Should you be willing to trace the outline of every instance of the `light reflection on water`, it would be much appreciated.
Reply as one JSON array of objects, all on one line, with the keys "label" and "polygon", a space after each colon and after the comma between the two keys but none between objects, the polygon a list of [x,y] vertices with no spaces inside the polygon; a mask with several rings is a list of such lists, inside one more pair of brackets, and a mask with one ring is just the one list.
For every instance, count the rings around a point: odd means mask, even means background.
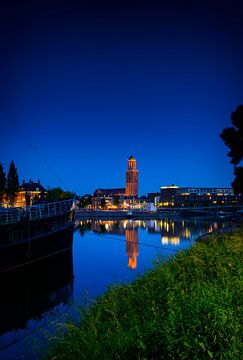
[{"label": "light reflection on water", "polygon": [[167,258],[171,255],[190,246],[199,235],[222,229],[229,224],[224,221],[187,219],[161,219],[159,220],[88,220],[76,222],[76,231],[74,235],[74,271],[75,275],[74,288],[74,299],[80,298],[80,289],[85,289],[86,293],[91,299],[105,291],[108,285],[118,282],[127,282],[135,279],[137,275],[152,267],[154,260],[158,257]]},{"label": "light reflection on water", "polygon": [[[28,270],[28,275],[23,273],[20,277],[20,272],[11,275],[11,280],[1,278],[1,292],[0,305],[2,321],[0,329],[0,345],[4,343],[4,339],[14,339],[13,344],[8,347],[0,349],[0,359],[19,359],[21,355],[25,359],[32,359],[34,354],[30,350],[30,344],[40,341],[45,330],[51,331],[50,326],[44,324],[44,330],[28,332],[28,327],[34,323],[36,328],[43,326],[43,318],[47,324],[49,320],[58,319],[62,312],[73,313],[73,305],[69,305],[69,300],[73,299],[73,304],[84,303],[84,294],[91,301],[104,292],[109,285],[120,282],[126,283],[135,279],[137,275],[152,267],[154,260],[158,257],[167,258],[179,251],[189,247],[193,244],[198,236],[217,230],[219,231],[230,225],[228,221],[183,219],[162,219],[158,220],[124,220],[120,221],[102,220],[77,221],[73,239],[73,252],[60,259],[49,259],[42,270],[40,263]],[[35,353],[34,359],[41,358],[42,353]],[[46,346],[42,338],[41,346]],[[7,288],[11,282],[11,291]]]}]

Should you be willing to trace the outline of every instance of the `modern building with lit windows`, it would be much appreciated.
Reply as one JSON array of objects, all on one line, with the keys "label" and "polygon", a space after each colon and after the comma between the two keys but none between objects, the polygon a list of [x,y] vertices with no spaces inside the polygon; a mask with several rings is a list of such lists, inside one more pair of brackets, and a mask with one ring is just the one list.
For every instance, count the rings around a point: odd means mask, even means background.
[{"label": "modern building with lit windows", "polygon": [[233,201],[238,201],[238,196],[235,196],[232,188],[193,187],[181,187],[174,185],[169,186],[162,186],[160,189],[160,206],[179,206],[200,204],[201,205],[208,206],[212,204],[220,204],[229,203]]}]

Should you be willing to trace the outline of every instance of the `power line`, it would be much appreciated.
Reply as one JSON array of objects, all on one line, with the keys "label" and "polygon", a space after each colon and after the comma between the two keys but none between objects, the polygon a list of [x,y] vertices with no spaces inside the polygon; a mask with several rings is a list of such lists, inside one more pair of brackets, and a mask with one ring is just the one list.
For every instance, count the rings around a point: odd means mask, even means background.
[{"label": "power line", "polygon": [[[126,239],[113,237],[114,236],[109,236],[93,233],[95,232],[92,232],[92,236],[93,234],[94,236],[106,239],[111,239],[126,243],[127,241]],[[163,249],[161,246],[155,245],[144,243],[132,241],[129,240],[129,243],[136,244],[153,248],[161,249],[159,250]],[[171,248],[166,247],[165,249],[171,251],[176,252],[178,250],[184,250],[184,248],[179,247],[175,248],[177,249]],[[92,237],[89,238],[92,239]]]},{"label": "power line", "polygon": [[0,106],[0,107],[5,114],[10,120],[14,126],[19,132],[22,136],[28,143],[30,146],[45,164],[46,166],[53,174],[64,186],[67,190],[68,188],[68,187],[63,180],[58,174],[50,165],[49,163],[41,153],[32,142],[29,137],[28,137],[17,123],[12,115],[7,111],[1,103]]}]

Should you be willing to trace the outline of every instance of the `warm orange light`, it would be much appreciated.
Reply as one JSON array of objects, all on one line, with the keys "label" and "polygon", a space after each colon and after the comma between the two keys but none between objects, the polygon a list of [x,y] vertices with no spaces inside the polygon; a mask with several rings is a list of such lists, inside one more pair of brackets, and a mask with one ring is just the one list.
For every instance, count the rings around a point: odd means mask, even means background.
[{"label": "warm orange light", "polygon": [[128,260],[128,267],[132,269],[133,271],[137,266],[137,260],[136,256],[131,256],[133,257],[129,257]]}]

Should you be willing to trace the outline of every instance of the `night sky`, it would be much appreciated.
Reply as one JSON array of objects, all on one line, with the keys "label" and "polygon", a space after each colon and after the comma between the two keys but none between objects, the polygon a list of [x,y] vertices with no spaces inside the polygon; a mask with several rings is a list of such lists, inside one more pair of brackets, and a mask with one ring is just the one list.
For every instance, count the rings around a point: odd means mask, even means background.
[{"label": "night sky", "polygon": [[57,186],[74,191],[78,194],[93,193],[96,188],[125,187],[125,174],[128,156],[136,156],[139,172],[139,195],[159,191],[160,186],[174,183],[180,186],[229,186],[233,179],[233,168],[227,155],[228,150],[219,137],[223,128],[231,125],[230,115],[243,100],[243,2],[231,0],[151,1],[121,1],[105,2],[58,0],[4,1],[0,0],[0,113],[1,127],[0,160],[7,171],[12,158],[17,166],[20,180],[40,180],[44,186]]}]

